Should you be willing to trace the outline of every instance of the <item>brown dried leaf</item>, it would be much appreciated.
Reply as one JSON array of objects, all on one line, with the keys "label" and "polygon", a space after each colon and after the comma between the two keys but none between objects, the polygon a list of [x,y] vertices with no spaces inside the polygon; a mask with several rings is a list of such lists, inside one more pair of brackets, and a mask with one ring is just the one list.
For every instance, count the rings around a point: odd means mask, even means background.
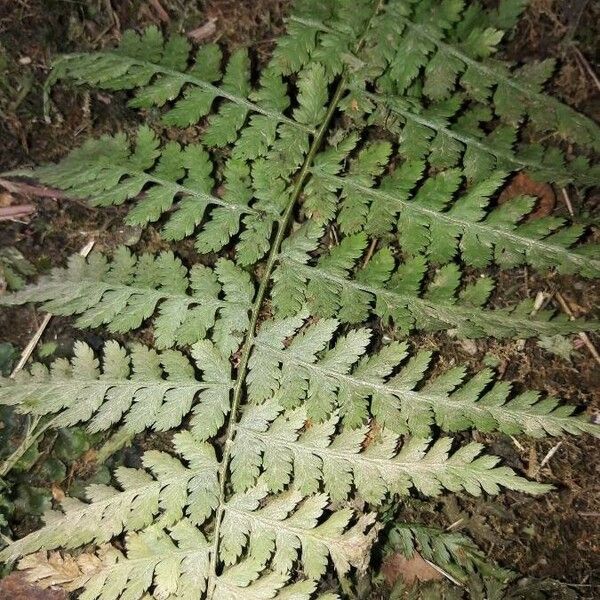
[{"label": "brown dried leaf", "polygon": [[215,34],[217,29],[216,27],[217,17],[212,17],[207,20],[203,25],[190,31],[186,34],[188,38],[197,43],[202,42],[210,38]]},{"label": "brown dried leaf", "polygon": [[533,196],[538,198],[535,210],[527,216],[527,221],[538,219],[550,215],[554,210],[556,203],[556,197],[553,188],[549,184],[534,181],[526,172],[519,172],[501,194],[498,200],[500,205],[518,196]]},{"label": "brown dried leaf", "polygon": [[58,552],[48,552],[42,551],[26,556],[19,562],[18,567],[30,583],[35,583],[42,587],[49,587],[59,585],[66,590],[71,591],[78,589],[88,580],[90,576],[103,568],[106,564],[106,553],[101,547],[97,554],[85,553],[75,556]]},{"label": "brown dried leaf", "polygon": [[67,600],[67,591],[59,589],[44,589],[28,581],[25,574],[15,572],[0,580],[0,600]]},{"label": "brown dried leaf", "polygon": [[416,551],[411,559],[407,559],[402,553],[396,553],[389,556],[384,560],[381,570],[388,585],[392,588],[400,577],[406,584],[411,585],[417,581],[424,582],[444,579],[442,575],[422,558]]}]

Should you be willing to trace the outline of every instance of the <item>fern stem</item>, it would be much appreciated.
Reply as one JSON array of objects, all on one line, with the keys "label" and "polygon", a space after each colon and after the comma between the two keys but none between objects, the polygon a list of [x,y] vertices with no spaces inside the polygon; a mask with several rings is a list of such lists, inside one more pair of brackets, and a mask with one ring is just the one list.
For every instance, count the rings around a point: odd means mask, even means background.
[{"label": "fern stem", "polygon": [[208,598],[212,597],[216,583],[215,579],[219,546],[220,531],[224,510],[224,505],[226,489],[226,476],[231,458],[232,442],[236,429],[238,412],[242,397],[249,359],[255,340],[255,333],[260,313],[270,280],[271,274],[278,260],[281,243],[285,238],[295,205],[302,192],[305,182],[311,171],[311,167],[315,157],[322,143],[338,104],[346,88],[346,82],[342,77],[338,84],[323,121],[316,134],[296,180],[293,191],[285,211],[278,222],[277,233],[268,256],[265,269],[261,276],[261,282],[251,310],[250,326],[242,349],[241,358],[234,388],[232,404],[228,421],[226,437],[219,475],[219,501],[216,517],[212,552],[210,558],[208,593]]},{"label": "fern stem", "polygon": [[[269,253],[259,289],[253,304],[248,332],[243,348],[235,384],[231,409],[228,421],[227,432],[219,475],[219,501],[216,517],[212,552],[210,558],[208,590],[208,598],[212,597],[216,583],[216,571],[220,537],[220,529],[223,517],[227,470],[231,459],[232,442],[236,429],[238,412],[242,396],[250,356],[255,340],[255,333],[261,308],[266,294],[272,272],[278,260],[281,244],[285,237],[296,203],[302,192],[305,183],[310,174],[313,161],[322,144],[334,114],[341,99],[347,88],[346,78],[342,76],[338,83],[324,118],[316,133],[296,180],[290,200],[282,216],[278,221],[277,233]],[[357,45],[357,50],[361,47],[374,18],[381,9],[382,5],[381,0],[376,5],[375,9]]]},{"label": "fern stem", "polygon": [[0,477],[6,476],[29,449],[46,430],[52,426],[54,419],[51,419],[47,421],[36,430],[37,427],[42,417],[36,417],[28,426],[24,438],[12,454],[4,460],[0,468]]}]

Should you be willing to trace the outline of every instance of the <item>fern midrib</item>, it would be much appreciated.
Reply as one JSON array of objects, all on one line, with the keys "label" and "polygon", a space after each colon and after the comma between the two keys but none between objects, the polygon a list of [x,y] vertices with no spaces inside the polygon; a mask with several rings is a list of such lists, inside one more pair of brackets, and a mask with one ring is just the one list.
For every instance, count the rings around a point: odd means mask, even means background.
[{"label": "fern midrib", "polygon": [[270,529],[279,530],[284,530],[293,534],[301,540],[304,538],[309,538],[323,543],[329,548],[335,541],[330,538],[317,533],[315,528],[306,528],[290,525],[288,522],[291,517],[289,515],[285,518],[280,520],[264,517],[259,511],[246,510],[234,508],[226,505],[225,512],[229,512],[237,514],[249,520],[258,522]]},{"label": "fern midrib", "polygon": [[[313,162],[322,145],[334,114],[346,88],[345,74],[340,78],[322,121],[315,134],[302,166],[299,171],[287,206],[281,217],[276,220],[277,232],[270,249],[260,285],[251,311],[250,322],[242,349],[227,426],[223,456],[219,473],[219,498],[214,530],[213,551],[211,555],[207,598],[212,599],[216,585],[218,553],[225,501],[227,479],[226,475],[229,468],[239,409],[243,393],[251,351],[255,345],[256,331],[260,313],[270,282],[271,275],[276,265],[282,242],[285,238],[289,224],[292,218],[294,208],[303,191],[305,182],[310,175]],[[374,18],[381,9],[383,0],[378,0],[363,33],[356,46],[361,47]]]},{"label": "fern midrib", "polygon": [[[393,396],[400,400],[415,405],[424,405],[432,409],[439,407],[449,410],[455,410],[470,420],[473,413],[492,416],[499,425],[499,430],[511,420],[522,430],[526,429],[522,419],[526,418],[543,429],[544,422],[551,420],[559,423],[574,424],[572,417],[557,417],[551,413],[545,414],[537,414],[521,410],[514,410],[511,406],[509,401],[499,405],[487,405],[480,399],[476,401],[466,400],[458,400],[450,394],[446,395],[430,394],[425,390],[415,391],[405,388],[396,388],[384,383],[378,383],[357,377],[353,374],[345,374],[339,373],[302,359],[290,352],[281,350],[263,342],[258,342],[256,346],[267,351],[283,362],[292,360],[294,364],[334,380],[341,381],[350,386],[362,390],[368,389],[381,393],[385,396]],[[535,409],[535,403],[531,408]]]},{"label": "fern midrib", "polygon": [[[344,278],[319,267],[307,265],[292,257],[281,254],[279,260],[283,263],[287,262],[292,263],[297,270],[304,273],[310,278],[315,274],[339,285],[346,288],[351,288],[368,293],[376,297],[387,297],[410,309],[418,309],[433,319],[458,326],[462,324],[472,324],[488,328],[495,325],[507,327],[516,332],[534,331],[540,335],[546,333],[555,334],[558,329],[571,332],[577,329],[571,322],[567,321],[559,323],[539,319],[516,317],[510,313],[498,315],[496,310],[484,310],[478,307],[465,306],[449,302],[434,302],[418,296],[405,294],[398,291],[361,283],[356,280]],[[451,312],[454,316],[454,320],[450,321],[440,311]],[[585,329],[593,328],[593,324],[587,323]],[[600,329],[600,322],[596,325]]]},{"label": "fern midrib", "polygon": [[151,70],[156,74],[161,74],[172,78],[176,78],[212,93],[217,97],[222,97],[253,112],[261,114],[277,121],[282,122],[311,134],[316,133],[313,128],[299,123],[279,112],[265,109],[243,97],[227,91],[211,83],[198,78],[190,74],[174,70],[159,64],[138,59],[114,52],[107,51],[90,54],[75,53],[63,55],[54,65],[59,65],[61,61],[77,60],[108,56],[128,63],[132,66],[139,66]]},{"label": "fern midrib", "polygon": [[187,187],[181,184],[161,179],[141,171],[134,173],[141,177],[146,177],[148,181],[172,189],[177,193],[181,193],[185,195],[199,198],[211,204],[226,208],[234,212],[238,212],[242,214],[261,214],[267,212],[257,210],[249,206],[245,206],[229,203],[222,199],[216,197]]},{"label": "fern midrib", "polygon": [[255,333],[261,308],[270,282],[270,277],[277,261],[281,245],[285,237],[289,223],[293,214],[293,210],[303,190],[304,184],[310,173],[310,168],[327,132],[331,120],[345,88],[343,78],[338,85],[323,121],[313,141],[296,180],[290,199],[285,211],[277,221],[277,233],[270,250],[265,268],[261,275],[262,279],[251,311],[250,324],[241,353],[241,358],[235,383],[234,392],[227,428],[223,457],[220,472],[220,492],[214,532],[214,547],[211,557],[209,592],[208,597],[211,598],[216,584],[216,565],[221,526],[224,509],[224,501],[226,489],[226,475],[231,458],[232,442],[235,432],[235,427],[244,387],[251,351],[255,343]]},{"label": "fern midrib", "polygon": [[376,199],[395,203],[408,212],[419,213],[427,216],[432,222],[442,221],[455,226],[459,228],[460,232],[476,229],[489,240],[496,241],[502,241],[508,239],[526,248],[534,248],[543,253],[552,253],[580,267],[587,267],[592,266],[600,273],[600,260],[595,260],[587,256],[578,254],[570,249],[545,242],[544,239],[537,239],[521,236],[508,229],[488,225],[484,222],[478,221],[470,221],[453,217],[447,212],[434,211],[417,204],[400,199],[379,189],[373,189],[365,186],[351,177],[342,177],[329,174],[317,167],[313,167],[311,171],[321,178],[338,184],[338,188],[350,187]]},{"label": "fern midrib", "polygon": [[[173,195],[180,194],[197,198],[203,200],[209,205],[216,205],[241,214],[262,214],[270,211],[258,210],[251,207],[230,203],[222,199],[186,186],[179,183],[163,179],[145,171],[127,168],[120,168],[123,174],[131,178],[145,179],[145,184],[149,183],[153,183],[171,191]],[[7,174],[17,175],[21,174],[26,175],[26,172],[13,171]],[[102,197],[101,193],[87,197],[92,198],[98,196]],[[272,214],[278,214],[274,210]]]},{"label": "fern midrib", "polygon": [[[27,393],[39,393],[40,389],[47,388],[51,392],[57,389],[64,390],[73,390],[77,391],[80,390],[83,382],[86,390],[92,387],[111,389],[112,388],[124,388],[139,389],[150,388],[154,389],[191,388],[204,389],[222,387],[231,387],[226,384],[222,383],[205,383],[196,381],[188,383],[180,381],[175,381],[155,380],[151,381],[145,380],[139,382],[119,380],[98,380],[78,379],[74,378],[68,381],[31,383],[25,384],[19,384],[20,390],[32,390]],[[5,389],[10,391],[10,386]]]}]

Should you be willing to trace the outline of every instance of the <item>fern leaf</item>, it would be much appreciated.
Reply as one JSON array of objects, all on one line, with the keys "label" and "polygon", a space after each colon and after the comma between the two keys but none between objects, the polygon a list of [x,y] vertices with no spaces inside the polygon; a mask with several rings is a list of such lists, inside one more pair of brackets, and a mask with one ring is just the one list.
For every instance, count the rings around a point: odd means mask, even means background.
[{"label": "fern leaf", "polygon": [[[504,124],[497,125],[490,130],[493,115],[490,110],[478,105],[464,110],[464,100],[459,96],[424,109],[401,98],[383,94],[375,94],[355,88],[349,92],[355,102],[371,102],[376,108],[368,119],[371,123],[380,125],[398,137],[400,155],[407,160],[420,160],[426,158],[433,168],[445,168],[462,166],[469,181],[477,181],[490,175],[494,170],[509,171],[525,169],[537,178],[562,185],[573,182],[586,186],[598,185],[600,174],[598,167],[591,167],[586,159],[580,156],[569,162],[560,148],[518,143],[520,127]],[[346,111],[351,110],[350,104],[346,103]]]},{"label": "fern leaf", "polygon": [[[465,284],[455,257],[472,267],[528,265],[591,277],[600,274],[597,246],[578,243],[586,229],[554,217],[526,221],[535,199],[518,197],[497,207],[493,199],[509,172],[526,169],[538,178],[591,185],[598,173],[584,156],[568,161],[559,148],[524,144],[531,130],[552,131],[584,147],[597,148],[597,126],[541,91],[553,68],[551,61],[516,68],[492,58],[524,4],[519,0],[503,0],[493,10],[455,0],[320,2],[301,0],[267,67],[254,74],[246,49],[223,55],[214,43],[194,53],[183,36],[164,37],[155,26],[139,34],[127,32],[116,49],[58,59],[52,80],[65,79],[105,89],[130,91],[130,106],[159,115],[166,126],[198,126],[201,143],[161,142],[147,125],[130,139],[122,134],[89,142],[58,164],[34,170],[33,177],[99,206],[129,203],[128,223],[143,226],[159,222],[167,242],[194,236],[197,252],[221,254],[198,260],[189,271],[172,252],[137,257],[120,248],[110,260],[100,254],[72,258],[67,267],[2,300],[4,306],[36,301],[52,314],[76,315],[79,327],[105,327],[114,333],[131,333],[151,322],[155,349],[107,342],[101,357],[79,342],[72,360],[58,359],[49,369],[39,364],[0,385],[0,402],[32,415],[39,431],[81,423],[98,432],[122,422],[127,433],[175,429],[172,452],[147,451],[139,468],[117,468],[114,485],[90,485],[84,501],[68,498],[47,515],[46,526],[0,550],[0,561],[26,556],[22,566],[44,583],[61,576],[44,553],[60,547],[76,569],[62,583],[86,600],[125,598],[332,600],[338,596],[321,590],[323,575],[337,573],[341,581],[368,566],[370,550],[381,527],[372,508],[393,512],[399,496],[456,492],[497,494],[501,487],[536,494],[549,487],[525,479],[482,452],[482,445],[432,436],[432,431],[497,431],[512,435],[598,434],[599,428],[567,406],[533,391],[515,392],[487,368],[470,377],[461,365],[430,376],[431,352],[422,351],[409,358],[408,343],[388,342],[361,325],[375,317],[394,322],[399,331],[453,329],[462,336],[528,336],[598,329],[598,323],[568,322],[545,310],[532,317],[530,303],[489,311],[485,306],[494,284],[488,278]],[[404,543],[441,562],[458,549],[459,541],[414,528],[401,536]],[[324,224],[329,224],[330,248],[322,241]],[[79,549],[93,544],[89,561]],[[426,278],[430,263],[440,268]]]},{"label": "fern leaf", "polygon": [[346,530],[353,516],[351,509],[344,509],[334,512],[323,521],[322,517],[329,501],[326,495],[320,494],[304,498],[300,492],[289,492],[276,497],[261,505],[268,493],[266,487],[259,486],[233,496],[227,503],[221,528],[222,542],[220,546],[222,557],[226,565],[235,563],[240,557],[248,539],[250,539],[254,556],[270,557],[275,547],[271,565],[275,571],[285,573],[290,572],[301,547],[304,574],[311,579],[320,579],[325,573],[330,556],[339,574],[346,574],[351,566],[358,567],[363,564],[365,555],[371,544],[372,536],[363,536],[363,530],[373,523],[373,515],[366,515],[359,524]]},{"label": "fern leaf", "polygon": [[[444,171],[430,178],[408,200],[406,183],[397,185],[395,177],[384,180],[378,188],[367,187],[357,177],[330,175],[315,167],[313,172],[317,178],[343,190],[351,189],[371,199],[372,210],[383,210],[376,205],[385,203],[388,213],[399,214],[397,224],[401,247],[411,256],[425,251],[433,262],[444,263],[453,258],[458,251],[468,265],[483,268],[493,261],[506,268],[527,264],[541,270],[555,267],[560,273],[577,273],[585,277],[594,277],[600,275],[600,261],[596,259],[597,245],[589,244],[572,247],[583,236],[584,228],[575,224],[569,225],[557,217],[545,217],[531,222],[521,222],[523,217],[533,209],[533,197],[520,197],[503,205],[489,209],[490,198],[502,184],[505,174],[498,173],[474,186],[455,201],[454,196],[461,183],[461,174],[456,170]],[[363,228],[368,222],[368,216],[362,223]]]},{"label": "fern leaf", "polygon": [[553,130],[568,139],[592,148],[598,149],[599,132],[597,125],[569,107],[542,93],[540,83],[529,77],[527,71],[511,70],[503,64],[479,59],[489,54],[486,35],[480,37],[477,45],[456,45],[445,41],[444,22],[421,7],[412,14],[408,14],[404,2],[391,2],[386,7],[387,17],[394,20],[398,39],[396,55],[389,62],[390,77],[399,93],[405,91],[423,68],[424,75],[424,92],[432,99],[443,97],[451,92],[459,80],[461,88],[477,100],[493,102],[495,113],[509,123],[517,123],[526,116],[539,131]]},{"label": "fern leaf", "polygon": [[[131,150],[125,135],[89,140],[58,164],[37,169],[32,173],[39,180],[63,190],[73,196],[88,199],[92,205],[103,206],[134,200],[135,204],[130,210],[126,220],[131,225],[142,225],[159,220],[166,212],[175,211],[166,224],[163,232],[166,239],[180,239],[190,234],[207,218],[197,238],[197,248],[203,252],[218,250],[239,230],[241,216],[255,211],[249,204],[252,198],[247,164],[231,159],[224,170],[223,193],[221,198],[210,193],[214,183],[210,174],[212,167],[205,150],[199,144],[190,144],[184,149],[174,141],[159,149],[156,135],[145,126],[138,130],[136,149]],[[212,208],[210,215],[206,218],[206,210]]]},{"label": "fern leaf", "polygon": [[273,491],[280,489],[293,479],[296,486],[306,494],[318,489],[321,481],[326,492],[335,500],[343,501],[347,498],[353,486],[364,500],[373,504],[380,504],[388,493],[404,495],[413,487],[425,495],[439,495],[444,488],[454,491],[464,490],[477,496],[484,490],[488,493],[498,493],[499,485],[532,493],[541,493],[547,486],[529,482],[518,476],[509,468],[496,466],[498,459],[490,456],[478,457],[482,445],[472,443],[457,450],[454,454],[450,453],[451,439],[443,438],[431,445],[427,439],[413,438],[398,450],[398,439],[387,431],[372,430],[367,426],[355,430],[345,428],[337,434],[337,418],[305,428],[307,416],[304,408],[282,413],[279,404],[274,400],[247,409],[239,423],[233,449],[232,481],[236,489],[243,490],[254,481],[262,467],[261,480],[267,483]]},{"label": "fern leaf", "polygon": [[195,525],[201,525],[211,515],[217,503],[218,494],[217,463],[214,450],[210,445],[197,443],[187,431],[174,435],[174,446],[188,462],[188,466],[166,453],[155,451],[145,452],[142,463],[147,470],[121,467],[115,473],[120,490],[110,486],[93,484],[87,488],[86,493],[89,503],[66,497],[62,505],[63,512],[54,511],[47,514],[45,526],[12,544],[1,553],[1,560],[10,561],[43,548],[48,550],[58,547],[73,549],[91,542],[102,544],[123,533],[142,530],[154,523],[159,527],[172,527],[186,515],[187,520]]},{"label": "fern leaf", "polygon": [[433,527],[429,527],[416,523],[395,523],[389,533],[384,553],[395,552],[400,552],[407,558],[412,558],[417,550],[422,557],[440,567],[455,578],[462,582],[467,582],[471,574],[477,571],[491,572],[495,578],[505,580],[511,576],[509,571],[489,562],[483,552],[467,537],[459,532],[447,531]]},{"label": "fern leaf", "polygon": [[441,267],[432,282],[425,286],[422,282],[428,267],[423,255],[417,255],[396,267],[394,258],[389,248],[385,247],[374,253],[367,264],[357,267],[362,260],[369,241],[364,233],[347,236],[327,254],[323,253],[312,266],[311,255],[317,248],[323,230],[309,221],[283,243],[278,266],[274,272],[273,303],[278,315],[285,317],[298,314],[306,303],[313,315],[324,318],[337,317],[342,323],[362,323],[373,313],[386,320],[391,318],[399,331],[408,332],[414,328],[428,330],[455,329],[458,335],[466,337],[525,337],[547,335],[551,332],[566,334],[586,330],[597,330],[600,326],[599,322],[572,321],[562,318],[552,318],[552,311],[538,312],[532,317],[533,301],[525,301],[516,306],[493,310],[483,308],[494,286],[491,279],[483,277],[459,290],[461,275],[459,268],[454,262]]},{"label": "fern leaf", "polygon": [[200,360],[207,355],[196,353],[198,360],[196,367],[204,372],[204,381],[198,381],[189,360],[180,352],[171,349],[160,353],[140,345],[134,346],[129,353],[116,342],[106,342],[102,358],[102,368],[92,349],[82,342],[76,342],[72,362],[58,358],[49,370],[40,363],[35,363],[29,372],[22,372],[14,379],[0,380],[0,404],[16,406],[21,413],[50,417],[53,428],[59,428],[86,422],[91,432],[102,431],[123,420],[125,429],[134,434],[150,427],[159,430],[167,430],[179,425],[195,403],[217,398],[228,407],[229,391],[232,385],[227,372],[223,370],[223,359],[219,362]]},{"label": "fern leaf", "polygon": [[232,137],[243,124],[249,111],[263,115],[271,120],[288,123],[292,127],[306,129],[278,111],[261,107],[248,99],[250,89],[248,82],[250,68],[247,56],[243,50],[233,54],[223,76],[221,76],[221,52],[216,45],[206,45],[199,50],[191,67],[187,68],[190,50],[187,40],[181,36],[173,35],[166,43],[158,29],[152,25],[140,35],[130,30],[124,33],[121,43],[117,48],[106,51],[87,54],[72,54],[61,57],[54,64],[53,82],[60,79],[69,79],[80,85],[86,84],[108,90],[138,90],[130,104],[137,108],[163,107],[167,102],[174,102],[173,106],[163,117],[166,125],[186,126],[196,124],[203,117],[210,113],[216,98],[224,99],[219,115],[211,119],[208,138],[217,145]]},{"label": "fern leaf", "polygon": [[110,332],[122,333],[138,329],[144,321],[154,315],[155,344],[157,348],[169,348],[175,345],[188,345],[205,338],[209,329],[216,345],[225,356],[236,350],[249,324],[248,315],[254,292],[249,276],[232,262],[225,259],[218,260],[214,270],[197,263],[189,272],[171,251],[154,256],[146,254],[134,257],[126,247],[117,248],[111,262],[103,254],[95,252],[86,259],[76,254],[70,258],[66,269],[54,269],[50,276],[41,278],[39,282],[0,300],[1,305],[15,305],[30,302],[40,303],[45,310],[57,315],[78,315],[77,324],[81,328],[106,325]]},{"label": "fern leaf", "polygon": [[497,430],[509,434],[525,433],[534,436],[584,432],[598,433],[598,427],[580,418],[572,417],[573,407],[561,406],[552,397],[541,400],[538,392],[527,392],[511,397],[509,384],[502,382],[493,383],[492,371],[485,369],[467,381],[463,367],[454,368],[425,383],[424,373],[431,359],[431,353],[421,351],[407,362],[408,350],[405,343],[392,343],[363,359],[372,334],[368,329],[359,329],[337,338],[334,345],[330,347],[339,324],[336,319],[328,319],[305,325],[305,315],[265,324],[257,336],[248,374],[248,394],[253,402],[262,402],[275,394],[286,409],[304,405],[310,418],[319,422],[324,421],[339,408],[345,425],[359,427],[370,414],[389,429],[398,433],[410,432],[427,438],[430,425],[434,423],[447,431],[459,431],[473,426],[483,431]]}]

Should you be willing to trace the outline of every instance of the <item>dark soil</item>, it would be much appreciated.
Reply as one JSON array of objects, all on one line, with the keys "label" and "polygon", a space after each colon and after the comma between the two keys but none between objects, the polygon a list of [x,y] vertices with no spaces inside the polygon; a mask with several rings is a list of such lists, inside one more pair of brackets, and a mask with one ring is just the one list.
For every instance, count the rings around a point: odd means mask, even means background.
[{"label": "dark soil", "polygon": [[[51,120],[44,119],[42,85],[49,72],[50,61],[57,53],[110,45],[126,27],[157,24],[168,30],[190,30],[216,16],[217,34],[212,38],[230,46],[249,45],[258,60],[264,59],[281,27],[289,3],[285,0],[162,0],[158,3],[129,0],[0,0],[0,62],[7,61],[4,75],[0,69],[0,172],[58,159],[88,136],[126,129],[137,123],[137,116],[126,108],[123,97],[57,87],[52,95]],[[426,506],[417,503],[406,506],[406,518],[431,521],[446,526],[461,518],[461,527],[498,563],[528,576],[557,579],[574,585],[583,598],[600,597],[600,490],[596,442],[588,438],[565,439],[551,459],[542,467],[543,459],[557,442],[551,439],[540,441],[495,436],[484,441],[512,467],[534,479],[554,483],[556,490],[540,499],[508,493],[493,500],[459,497]],[[587,68],[598,71],[600,3],[533,0],[509,45],[507,55],[513,60],[555,57],[560,64],[552,92],[591,116],[600,116],[600,97]],[[540,349],[533,340],[528,343],[483,341],[466,344],[445,336],[416,336],[412,345],[439,350],[439,365],[467,363],[473,370],[482,366],[484,357],[497,357],[499,374],[521,386],[556,394],[594,414],[600,411],[600,370],[584,346],[577,349],[570,362]],[[17,202],[34,202],[38,212],[26,223],[0,222],[0,246],[14,245],[41,270],[58,265],[93,238],[98,249],[109,248],[137,234],[121,226],[121,209],[91,210],[79,201],[17,196]],[[544,277],[522,270],[497,274],[502,304],[537,295],[537,291],[561,291],[580,315],[590,316],[599,306],[600,284],[556,276]],[[42,318],[32,307],[0,310],[0,340],[24,347]],[[586,217],[598,213],[599,196],[568,191],[576,215]],[[43,338],[67,344],[77,335],[66,320],[55,318]],[[162,243],[151,230],[142,237],[141,245],[158,249]],[[556,190],[558,214],[567,214],[560,190]],[[599,348],[600,339],[591,337]],[[95,340],[84,332],[84,339]]]}]

